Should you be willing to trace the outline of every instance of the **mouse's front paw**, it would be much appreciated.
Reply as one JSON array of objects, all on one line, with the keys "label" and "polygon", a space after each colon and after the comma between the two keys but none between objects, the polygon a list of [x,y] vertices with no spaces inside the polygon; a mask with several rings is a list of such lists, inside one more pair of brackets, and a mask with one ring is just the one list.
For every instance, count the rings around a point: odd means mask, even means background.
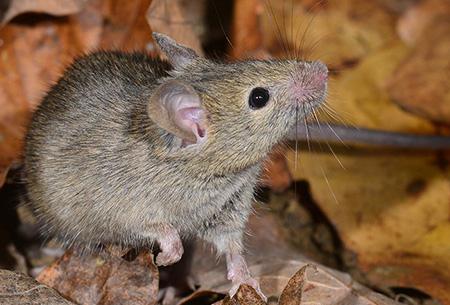
[{"label": "mouse's front paw", "polygon": [[156,260],[156,264],[159,266],[166,266],[171,265],[177,262],[181,259],[183,252],[183,247],[181,247],[169,252],[165,251],[158,254]]},{"label": "mouse's front paw", "polygon": [[173,240],[167,241],[168,240],[161,241],[160,247],[161,247],[162,252],[159,253],[156,258],[156,264],[159,266],[167,266],[175,263],[179,261],[181,258],[184,251],[182,243],[180,239],[174,239],[176,240],[171,239]]}]

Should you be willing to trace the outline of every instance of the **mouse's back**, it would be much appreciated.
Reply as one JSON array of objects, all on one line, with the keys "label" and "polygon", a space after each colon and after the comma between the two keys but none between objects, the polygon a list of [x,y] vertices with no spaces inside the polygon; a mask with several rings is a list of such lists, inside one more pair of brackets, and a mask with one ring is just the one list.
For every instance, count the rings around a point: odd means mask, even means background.
[{"label": "mouse's back", "polygon": [[[83,158],[84,153],[93,152],[96,148],[107,151],[134,138],[151,136],[151,132],[144,129],[151,129],[151,123],[146,112],[147,101],[158,79],[166,75],[169,64],[140,53],[104,52],[98,52],[79,58],[66,71],[58,82],[51,89],[33,115],[26,139],[26,160],[33,160],[32,165],[39,165],[39,160],[43,158],[57,162],[62,162],[66,159],[77,157]],[[27,168],[30,174],[34,174],[32,166]]]},{"label": "mouse's back", "polygon": [[66,70],[61,78],[51,89],[42,102],[33,116],[27,143],[33,143],[33,134],[51,126],[46,132],[59,132],[53,129],[58,126],[65,127],[61,132],[77,135],[76,133],[87,129],[98,120],[104,120],[109,121],[113,124],[121,119],[126,120],[122,115],[130,110],[130,105],[134,105],[138,102],[145,103],[141,96],[149,93],[156,84],[156,80],[166,75],[166,70],[170,67],[166,63],[139,53],[105,52],[97,52],[78,59]]},{"label": "mouse's back", "polygon": [[[153,135],[159,131],[149,119],[146,109],[149,97],[159,78],[166,76],[166,72],[170,67],[167,63],[140,53],[104,52],[97,52],[77,59],[65,72],[59,81],[50,90],[34,114],[28,130],[25,152],[25,164],[27,189],[34,211],[43,217],[42,221],[47,231],[67,232],[65,217],[69,218],[75,215],[83,215],[85,221],[79,225],[89,226],[89,217],[85,210],[102,209],[101,203],[108,201],[108,196],[119,196],[133,181],[132,172],[139,173],[142,161],[151,162],[152,147],[155,143]],[[111,185],[111,190],[105,189],[112,177],[122,177],[123,181],[117,181],[115,186]],[[99,197],[98,205],[89,207],[88,197]],[[101,218],[91,221],[102,221]]]}]

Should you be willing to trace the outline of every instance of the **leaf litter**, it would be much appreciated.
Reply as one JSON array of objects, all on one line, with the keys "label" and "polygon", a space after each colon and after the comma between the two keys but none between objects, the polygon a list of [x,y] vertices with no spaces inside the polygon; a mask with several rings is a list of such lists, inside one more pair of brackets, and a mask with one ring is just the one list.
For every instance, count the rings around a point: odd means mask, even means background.
[{"label": "leaf litter", "polygon": [[[352,123],[360,126],[416,133],[446,133],[446,128],[431,122],[448,123],[445,66],[449,48],[446,39],[449,12],[441,1],[404,1],[396,7],[381,0],[362,1],[310,1],[304,0],[280,1],[242,0],[235,3],[230,52],[234,58],[286,56],[283,46],[296,49],[300,55],[321,58],[335,71],[330,91],[339,93],[328,102],[341,118],[352,117]],[[317,256],[318,260],[339,269],[347,269],[366,284],[389,293],[390,287],[415,287],[450,305],[448,263],[449,243],[448,204],[444,201],[449,192],[446,154],[414,155],[339,151],[337,155],[347,169],[339,168],[333,155],[303,151],[300,156],[287,149],[287,164],[280,154],[275,154],[266,181],[267,192],[285,191],[302,180],[310,186],[310,198],[332,225],[324,231],[336,229],[337,239],[351,255],[337,254],[342,261]],[[207,1],[170,1],[170,11],[165,0],[123,2],[94,0],[88,1],[14,0],[2,15],[3,26],[0,30],[0,176],[4,181],[12,162],[19,163],[25,126],[43,93],[75,55],[99,48],[156,51],[150,37],[152,29],[172,34],[177,39],[198,50],[208,30],[204,22]],[[321,229],[309,230],[295,227],[316,242],[299,243],[297,235],[281,227],[305,215],[288,204],[273,214],[259,210],[261,221],[253,228],[254,236],[247,239],[260,241],[253,248],[252,270],[272,297],[268,302],[283,304],[395,304],[391,300],[357,283],[347,274],[326,267],[300,255],[296,247],[306,248],[322,239],[335,241],[336,237],[317,234]],[[132,260],[104,253],[83,258],[69,251],[42,272],[38,278],[43,284],[36,284],[28,277],[2,271],[1,291],[31,291],[35,301],[46,298],[55,304],[72,304],[46,286],[55,287],[62,295],[81,304],[114,304],[128,302],[135,304],[156,304],[159,274],[148,253],[141,253]],[[178,304],[257,304],[261,302],[251,287],[242,286],[234,298],[223,298],[228,284],[213,255],[204,251],[194,259],[192,272],[198,289]],[[333,246],[328,246],[327,254],[337,251]],[[290,35],[290,25],[300,34]],[[305,251],[314,257],[318,250]],[[330,186],[338,200],[331,198]],[[323,171],[327,173],[329,184],[324,180]],[[410,16],[417,16],[417,22],[412,22]],[[306,227],[315,222],[304,221]],[[276,25],[273,19],[284,20]],[[328,240],[319,249],[327,248]],[[322,113],[321,119],[331,119]],[[279,26],[288,28],[277,32]]]}]

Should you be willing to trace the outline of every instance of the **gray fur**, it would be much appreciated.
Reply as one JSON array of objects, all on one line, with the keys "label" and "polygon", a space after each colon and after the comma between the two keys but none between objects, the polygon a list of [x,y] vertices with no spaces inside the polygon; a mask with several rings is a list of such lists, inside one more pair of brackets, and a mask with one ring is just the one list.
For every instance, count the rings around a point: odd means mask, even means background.
[{"label": "gray fur", "polygon": [[[243,230],[252,206],[253,193],[261,167],[261,163],[273,146],[280,141],[296,121],[294,104],[287,85],[292,79],[293,74],[305,81],[309,71],[317,68],[315,64],[292,61],[250,61],[225,64],[192,57],[187,65],[173,69],[165,62],[140,53],[98,52],[78,59],[52,88],[34,114],[26,139],[25,162],[27,191],[31,204],[43,225],[43,231],[56,235],[69,245],[78,244],[90,249],[102,244],[114,243],[134,247],[147,246],[158,237],[160,224],[170,224],[183,236],[198,236],[215,244],[219,251],[241,251]],[[156,87],[166,81],[173,79],[184,81],[193,87],[201,98],[208,117],[208,140],[202,145],[180,146],[180,140],[151,121],[147,113],[147,105]],[[248,93],[256,86],[270,88],[271,101],[265,108],[255,111],[248,108]],[[312,87],[301,116],[322,101],[325,93],[315,92]]]},{"label": "gray fur", "polygon": [[171,64],[177,69],[182,68],[190,64],[194,60],[198,57],[194,50],[180,45],[175,41],[171,38],[165,35],[160,33],[154,32],[153,35],[154,40],[156,41],[161,49],[167,57]]}]

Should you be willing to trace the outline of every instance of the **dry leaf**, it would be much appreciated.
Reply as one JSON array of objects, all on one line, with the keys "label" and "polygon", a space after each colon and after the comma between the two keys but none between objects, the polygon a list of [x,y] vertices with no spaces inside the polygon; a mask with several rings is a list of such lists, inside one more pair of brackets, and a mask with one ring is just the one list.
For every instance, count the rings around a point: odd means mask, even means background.
[{"label": "dry leaf", "polygon": [[44,304],[49,305],[75,305],[74,303],[70,302],[62,297],[53,289],[39,283],[30,277],[26,275],[6,270],[0,270],[0,304],[17,305],[40,305]]},{"label": "dry leaf", "polygon": [[233,46],[231,51],[234,58],[243,58],[258,57],[254,54],[260,52],[263,47],[263,35],[261,21],[261,14],[264,13],[264,3],[260,0],[245,0],[243,1],[235,1],[234,10],[234,22],[232,32]]},{"label": "dry leaf", "polygon": [[[336,150],[336,157],[326,151],[322,153],[301,152],[296,162],[294,152],[288,152],[289,165],[295,180],[303,180],[309,183],[312,197],[336,228],[346,248],[355,253],[357,268],[365,273],[373,285],[381,288],[396,287],[413,287],[421,290],[444,302],[449,302],[450,270],[446,267],[450,258],[450,245],[448,227],[450,208],[446,199],[450,193],[447,170],[437,165],[447,162],[445,158],[430,154],[398,154],[385,152],[381,150],[367,151]],[[369,54],[356,68],[340,73],[330,84],[330,91],[334,92],[336,98],[329,99],[329,104],[341,118],[357,126],[395,131],[429,134],[436,133],[436,127],[428,121],[405,112],[392,102],[385,90],[385,82],[408,54],[408,49],[403,44],[393,43],[388,47]],[[420,67],[415,70],[415,76],[420,77]],[[296,171],[294,163],[298,164]]]},{"label": "dry leaf", "polygon": [[[258,261],[254,259],[248,260],[251,273],[260,284],[262,291],[268,298],[273,297],[278,298],[291,276],[300,268],[310,261],[302,260],[301,255],[299,255],[297,260],[290,259],[291,255],[289,253],[285,258],[282,254],[276,257],[269,254],[266,256],[261,254]],[[226,294],[231,287],[231,283],[226,279],[222,268],[218,267],[214,268],[211,268],[209,272],[205,272],[199,276],[199,284],[201,290],[212,291],[219,293]]]},{"label": "dry leaf", "polygon": [[83,8],[87,0],[12,0],[8,1],[9,5],[1,20],[0,26],[5,25],[9,21],[16,16],[27,12],[40,13],[44,13],[58,16],[74,14],[80,12]]},{"label": "dry leaf", "polygon": [[[297,271],[306,266],[311,264],[315,265],[320,272],[324,274],[329,274],[328,278],[321,278],[317,280],[317,286],[330,284],[330,282],[338,282],[347,283],[348,289],[341,288],[343,294],[351,294],[357,291],[362,298],[368,295],[372,297],[382,297],[364,288],[352,280],[349,275],[317,264],[304,257],[287,245],[287,236],[283,235],[279,224],[275,222],[273,215],[260,209],[250,220],[250,232],[256,232],[247,241],[249,255],[247,257],[251,273],[258,281],[264,294],[270,299],[278,299],[285,288],[290,287],[288,283]],[[198,272],[196,276],[201,289],[198,293],[205,291],[214,291],[218,293],[226,294],[232,286],[225,276],[226,273],[222,265],[217,266],[209,265],[209,270],[205,268],[197,271],[195,267],[193,272]],[[391,304],[387,300],[375,304]],[[323,294],[321,301],[325,301],[326,294]],[[285,293],[284,299],[288,298]],[[197,266],[194,261],[193,266]]]},{"label": "dry leaf", "polygon": [[[316,264],[309,260],[294,260],[280,256],[276,258],[272,257],[266,257],[257,264],[253,264],[250,269],[260,283],[262,290],[269,299],[279,299],[279,305],[297,305],[308,303],[325,305],[340,304],[359,305],[363,304],[392,305],[399,304],[392,300],[363,286],[356,282],[347,274]],[[230,287],[226,282],[219,283],[216,279],[217,277],[212,270],[209,275],[206,275],[198,293],[204,294],[203,289],[210,291],[225,292]],[[241,287],[243,291],[239,300],[239,295],[231,299],[226,297],[220,304],[255,304],[262,300],[256,299],[252,299],[255,293],[247,288]]]},{"label": "dry leaf", "polygon": [[[431,155],[414,159],[389,156],[337,156],[352,165],[343,175],[333,156],[319,155],[319,161],[306,153],[295,175],[311,182],[313,196],[337,227],[347,247],[357,253],[359,264],[373,282],[381,287],[409,285],[423,289],[444,301],[449,301],[445,289],[449,282],[449,277],[445,264],[449,259],[448,237],[450,233],[448,221],[449,210],[442,194],[448,194],[446,177],[449,173],[433,164],[443,160]],[[341,115],[354,117],[353,122],[366,127],[383,127],[391,130],[433,133],[436,128],[428,122],[406,113],[392,103],[383,90],[384,81],[406,54],[406,48],[396,43],[394,30],[395,16],[374,1],[332,0],[316,6],[317,1],[299,0],[293,2],[292,13],[289,1],[271,1],[279,24],[291,47],[303,44],[302,51],[323,58],[335,68],[362,61],[356,69],[343,73],[336,83],[343,95],[330,103]],[[23,128],[28,121],[30,110],[36,106],[42,93],[71,57],[87,50],[98,48],[142,49],[153,50],[150,34],[143,12],[148,8],[149,0],[124,2],[91,0],[82,12],[63,19],[40,21],[31,26],[24,23],[7,25],[1,32],[2,42],[0,59],[0,170],[19,157]],[[233,36],[237,58],[255,52],[280,54],[279,33],[267,7],[257,0],[235,1],[235,32]],[[203,1],[160,1],[154,0],[146,15],[155,30],[171,34],[178,40],[201,51],[199,37],[204,30],[199,22],[204,10]],[[274,295],[280,293],[293,273],[302,267],[287,260],[277,264],[266,256],[263,263],[251,263],[252,272],[258,275],[264,289]],[[307,267],[290,285],[288,291],[302,291],[296,283],[308,283],[312,292],[333,287],[329,284],[317,285],[334,281],[340,292],[346,292],[345,282],[322,270]],[[91,269],[83,271],[86,276],[100,277],[108,295],[102,302],[121,299],[106,287],[119,287],[120,298],[127,294],[121,285],[122,278],[105,279],[106,270],[105,261],[100,260],[99,265],[90,262]],[[208,284],[228,290],[225,273],[222,269]],[[137,272],[132,262],[112,266],[130,280],[132,271]],[[256,246],[260,253],[289,251],[275,243]],[[337,205],[323,176],[325,170],[332,188],[336,180],[340,188],[333,190],[341,203]],[[311,27],[304,39],[302,34],[312,19]],[[326,41],[313,50],[317,38]],[[64,286],[68,282],[60,281],[53,284]],[[140,265],[137,269],[140,275],[145,276]],[[67,272],[56,276],[68,276],[71,272]],[[270,228],[260,234],[270,234]],[[50,272],[47,279],[56,277]],[[99,274],[92,274],[93,270],[100,270]],[[371,304],[383,304],[374,300]]]},{"label": "dry leaf", "polygon": [[332,119],[323,111],[318,111],[320,117],[324,120],[329,120],[340,124],[342,119],[346,124],[362,127],[378,129],[384,129],[389,131],[408,132],[422,134],[432,134],[436,132],[436,127],[427,120],[420,118],[405,111],[392,102],[385,90],[385,85],[386,79],[390,77],[394,70],[407,54],[407,48],[402,44],[393,44],[388,47],[378,51],[368,56],[356,67],[350,70],[343,72],[336,77],[330,80],[330,96],[327,101],[328,107],[332,108],[336,113]]},{"label": "dry leaf", "polygon": [[402,63],[388,81],[387,89],[392,98],[403,108],[416,114],[434,121],[443,123],[450,124],[450,17],[450,13],[445,17],[433,21],[427,28],[423,30],[423,34],[419,40],[411,55]]},{"label": "dry leaf", "polygon": [[[446,161],[434,154],[410,154],[406,155],[384,152],[379,150],[374,152],[363,152],[335,153],[345,169],[341,167],[332,154],[317,154],[306,152],[299,154],[299,169],[293,173],[295,179],[303,179],[309,182],[312,196],[336,228],[346,248],[355,253],[357,267],[364,272],[374,286],[383,288],[394,287],[412,287],[420,289],[445,303],[450,301],[450,294],[448,288],[450,284],[450,272],[448,265],[450,258],[449,222],[450,208],[447,199],[450,193],[449,171],[438,165]],[[292,151],[287,159],[294,158]],[[292,162],[289,167],[293,169]]]},{"label": "dry leaf", "polygon": [[108,0],[105,1],[94,0],[100,5],[103,18],[103,29],[100,42],[97,48],[108,49],[118,49],[128,51],[145,51],[154,52],[154,48],[152,43],[151,30],[147,22],[145,12],[149,6],[154,1],[148,0],[120,1]]},{"label": "dry leaf", "polygon": [[224,295],[216,293],[216,292],[204,290],[198,290],[193,293],[185,298],[184,298],[177,303],[177,305],[181,305],[200,304],[211,304],[215,302],[220,299],[224,299]]},{"label": "dry leaf", "polygon": [[182,45],[188,46],[194,50],[200,55],[204,55],[199,38],[199,36],[203,30],[201,19],[206,4],[202,1],[196,1],[174,0],[170,1],[164,0],[153,0],[147,12],[147,19],[153,31],[160,32],[168,35]]},{"label": "dry leaf", "polygon": [[159,275],[157,267],[153,264],[153,256],[146,252],[140,253],[134,260],[129,261],[117,256],[110,255],[104,252],[98,255],[88,255],[82,256],[69,250],[64,256],[42,271],[37,280],[57,290],[63,295],[76,302],[85,305],[122,305],[131,304],[136,305],[143,304],[147,305],[156,304],[157,300]]},{"label": "dry leaf", "polygon": [[7,175],[9,170],[9,167],[2,169],[1,167],[0,170],[0,189],[3,186],[6,180]]},{"label": "dry leaf", "polygon": [[148,7],[150,0],[124,2],[92,0],[86,6],[84,10],[65,19],[46,18],[30,23],[9,23],[0,30],[1,43],[0,50],[0,176],[4,174],[7,167],[14,161],[20,159],[24,134],[31,113],[38,104],[51,84],[56,81],[62,71],[74,57],[95,49],[101,48],[105,49],[118,48],[125,50],[147,50],[151,45],[151,32],[147,24],[144,12]]},{"label": "dry leaf", "polygon": [[449,18],[450,14],[450,1],[434,0],[425,0],[423,1],[419,1],[405,12],[398,21],[397,26],[397,30],[398,34],[403,41],[409,45],[412,46],[416,44],[418,39],[423,35],[425,29],[427,28],[438,19],[445,17]]},{"label": "dry leaf", "polygon": [[262,305],[266,304],[257,293],[254,288],[248,285],[241,285],[235,295],[231,299],[227,297],[222,301],[222,305]]},{"label": "dry leaf", "polygon": [[3,44],[0,50],[0,144],[0,168],[5,168],[13,161],[19,159],[22,147],[22,140],[31,110],[35,108],[44,92],[51,82],[55,80],[58,72],[58,66],[62,66],[68,58],[67,53],[74,49],[74,44],[63,46],[60,41],[62,35],[68,35],[66,25],[43,21],[36,25],[30,26],[15,24],[9,24],[0,30]]},{"label": "dry leaf", "polygon": [[338,68],[354,63],[374,51],[390,43],[395,37],[395,18],[386,8],[377,1],[339,0],[322,1],[300,0],[293,1],[267,1],[261,22],[265,48],[273,54],[291,57],[305,57],[309,59],[320,59],[333,68]]},{"label": "dry leaf", "polygon": [[404,12],[414,5],[421,1],[422,0],[398,0],[394,1],[388,0],[376,0],[381,3],[391,11],[396,14],[400,14]]},{"label": "dry leaf", "polygon": [[340,273],[336,271],[330,271],[324,268],[317,266],[308,264],[301,268],[289,281],[282,293],[279,300],[279,305],[294,305],[309,304],[332,305],[336,304],[367,305],[394,305],[398,303],[380,294],[374,292],[365,287],[354,282],[348,275]]},{"label": "dry leaf", "polygon": [[275,152],[270,155],[268,160],[265,165],[265,170],[264,174],[262,178],[262,185],[266,186],[270,188],[275,191],[280,192],[284,191],[290,186],[292,182],[292,178],[286,163],[285,156],[285,149],[281,149]]}]

